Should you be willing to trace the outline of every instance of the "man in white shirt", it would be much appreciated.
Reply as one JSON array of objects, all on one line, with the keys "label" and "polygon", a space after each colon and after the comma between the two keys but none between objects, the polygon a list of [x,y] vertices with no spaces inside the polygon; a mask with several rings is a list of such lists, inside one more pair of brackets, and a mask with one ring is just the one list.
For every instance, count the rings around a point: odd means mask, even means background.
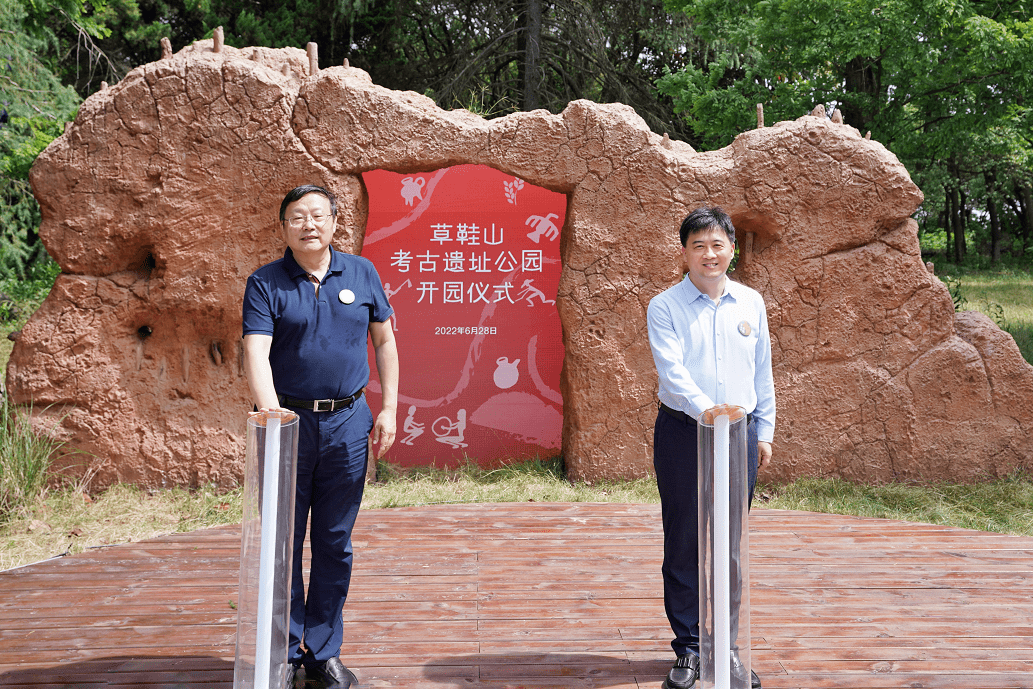
[{"label": "man in white shirt", "polygon": [[[654,432],[654,467],[661,499],[664,534],[663,580],[666,612],[675,636],[671,646],[678,657],[664,683],[665,689],[688,689],[699,676],[699,567],[697,511],[697,418],[704,411],[718,404],[734,404],[749,412],[747,451],[750,502],[753,496],[758,467],[770,463],[775,419],[775,400],[771,364],[771,349],[765,305],[759,293],[726,277],[734,252],[734,228],[728,215],[717,207],[694,210],[680,225],[683,268],[687,270],[686,279],[651,299],[647,313],[649,339],[659,377],[659,409]],[[761,687],[755,672],[751,678],[751,687]]]}]

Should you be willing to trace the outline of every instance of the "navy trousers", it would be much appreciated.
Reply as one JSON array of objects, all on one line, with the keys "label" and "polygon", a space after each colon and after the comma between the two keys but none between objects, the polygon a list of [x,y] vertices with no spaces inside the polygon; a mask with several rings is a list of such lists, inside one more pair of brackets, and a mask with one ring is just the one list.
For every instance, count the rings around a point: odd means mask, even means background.
[{"label": "navy trousers", "polygon": [[[367,462],[367,438],[373,426],[373,419],[365,397],[361,396],[350,408],[328,413],[294,409],[300,416],[298,461],[293,549],[291,607],[288,658],[295,665],[320,663],[339,655],[343,640],[342,612],[349,588],[352,568],[351,535],[363,495]],[[310,512],[311,516],[311,567],[307,590],[302,575],[302,551]],[[308,652],[301,650],[302,641]]]},{"label": "navy trousers", "polygon": [[[665,609],[675,637],[671,644],[676,655],[699,654],[699,592],[697,427],[694,421],[683,422],[659,409],[654,431],[654,468],[661,501],[664,536],[664,559],[662,569]],[[747,426],[747,448],[749,500],[752,505],[758,467],[757,433],[754,423]]]}]

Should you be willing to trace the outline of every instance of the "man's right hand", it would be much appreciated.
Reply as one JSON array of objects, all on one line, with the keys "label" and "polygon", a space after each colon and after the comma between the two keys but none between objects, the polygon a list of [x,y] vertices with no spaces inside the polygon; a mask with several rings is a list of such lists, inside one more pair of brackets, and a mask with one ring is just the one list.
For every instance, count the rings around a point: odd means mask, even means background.
[{"label": "man's right hand", "polygon": [[393,444],[396,436],[396,420],[395,411],[388,409],[382,409],[375,422],[372,434],[372,441],[374,445],[380,444],[379,449],[376,454],[376,459],[382,459]]},{"label": "man's right hand", "polygon": [[249,411],[248,413],[249,417],[253,417],[266,412],[284,412],[293,413],[289,409],[281,407],[276,407],[272,408],[261,408],[256,411]]},{"label": "man's right hand", "polygon": [[758,445],[759,467],[767,467],[770,463],[772,455],[772,445],[768,442],[760,442],[759,440]]}]

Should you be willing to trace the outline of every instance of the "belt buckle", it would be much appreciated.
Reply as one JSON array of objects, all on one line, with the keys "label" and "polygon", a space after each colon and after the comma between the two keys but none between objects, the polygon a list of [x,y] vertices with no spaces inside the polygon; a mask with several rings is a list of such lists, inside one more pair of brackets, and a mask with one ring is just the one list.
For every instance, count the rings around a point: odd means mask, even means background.
[{"label": "belt buckle", "polygon": [[[313,407],[312,411],[317,412],[329,411],[333,411],[333,407],[334,399],[322,399],[320,400],[313,400]],[[320,408],[321,403],[327,406],[324,408]]]}]

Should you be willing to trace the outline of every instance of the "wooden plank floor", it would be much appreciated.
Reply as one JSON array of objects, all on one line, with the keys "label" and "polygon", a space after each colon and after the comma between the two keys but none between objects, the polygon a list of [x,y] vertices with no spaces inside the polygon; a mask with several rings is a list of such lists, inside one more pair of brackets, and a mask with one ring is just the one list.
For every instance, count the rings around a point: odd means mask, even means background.
[{"label": "wooden plank floor", "polygon": [[[659,571],[662,556],[659,508],[654,505],[524,503],[421,507],[361,512],[356,533],[356,572],[346,613],[345,661],[368,687],[658,688],[672,660]],[[757,509],[751,516],[752,629],[754,666],[767,688],[861,688],[940,687],[975,689],[1033,687],[1033,539],[901,522]],[[0,687],[231,687],[239,548],[239,525],[108,548],[0,573]]]}]

